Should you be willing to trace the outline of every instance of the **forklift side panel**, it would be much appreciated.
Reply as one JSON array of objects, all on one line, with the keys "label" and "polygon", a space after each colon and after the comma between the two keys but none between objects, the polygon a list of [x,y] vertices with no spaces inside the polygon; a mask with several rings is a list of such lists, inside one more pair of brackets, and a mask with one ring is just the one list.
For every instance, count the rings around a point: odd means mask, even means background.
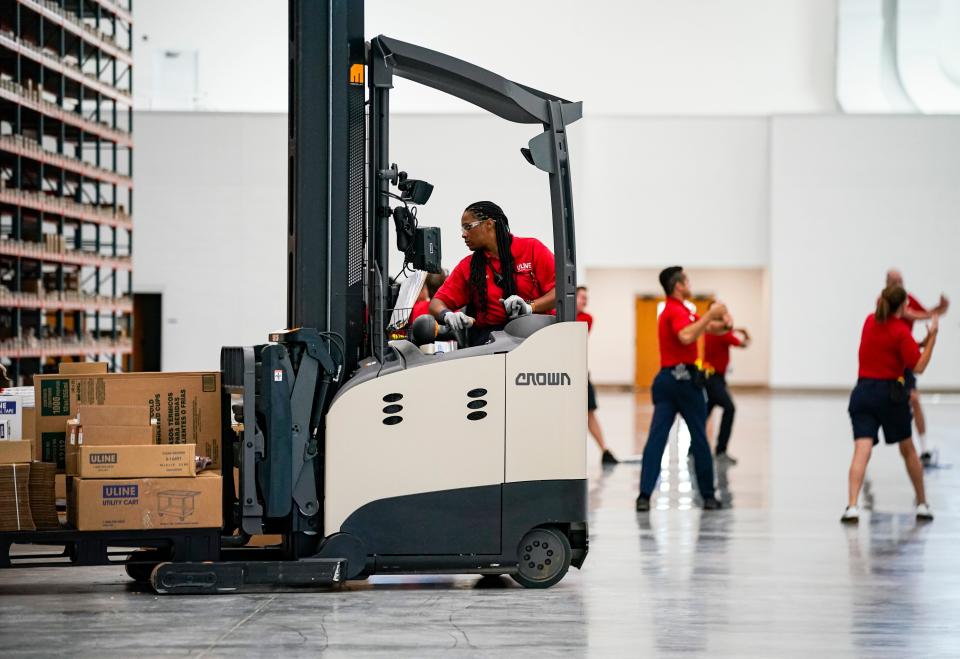
[{"label": "forklift side panel", "polygon": [[[495,485],[503,483],[505,406],[504,393],[505,355],[490,354],[467,359],[440,359],[371,379],[345,391],[333,402],[327,416],[325,476],[324,529],[325,536],[340,531],[346,518],[370,502],[416,494]],[[491,534],[500,536],[499,499],[496,500],[496,515],[483,515],[484,524],[497,519]]]}]

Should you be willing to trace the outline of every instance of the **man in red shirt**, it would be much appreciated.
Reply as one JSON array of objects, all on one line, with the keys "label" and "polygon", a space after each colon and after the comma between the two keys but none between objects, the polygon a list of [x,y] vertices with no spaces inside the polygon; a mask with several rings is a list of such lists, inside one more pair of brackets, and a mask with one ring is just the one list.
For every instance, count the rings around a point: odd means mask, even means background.
[{"label": "man in red shirt", "polygon": [[[605,466],[619,464],[618,460],[605,444],[603,433],[595,412],[597,408],[596,392],[588,375],[588,429],[602,453],[601,463]],[[579,286],[576,290],[577,313],[576,320],[587,324],[588,332],[592,329],[593,316],[585,311],[588,300],[587,287]]]},{"label": "man in red shirt", "polygon": [[[918,440],[921,451],[921,462],[927,467],[934,463],[932,452],[927,448],[925,416],[920,401],[914,372],[909,368],[904,373],[905,383],[910,396],[910,403],[918,434]],[[949,307],[949,301],[942,293],[935,309],[928,310],[913,296],[907,292],[907,301],[902,311],[901,321],[905,323],[912,333],[914,324],[917,320],[929,320],[936,316],[944,315]],[[892,269],[887,272],[886,279],[887,288],[894,286],[904,287],[902,273],[896,269]]]},{"label": "man in red shirt", "polygon": [[706,434],[706,401],[702,373],[695,364],[698,358],[697,340],[705,331],[724,332],[722,317],[726,314],[726,307],[719,303],[712,306],[702,318],[688,309],[683,302],[692,295],[689,281],[681,266],[673,266],[663,270],[658,277],[667,297],[665,306],[658,320],[658,332],[661,369],[653,381],[652,392],[654,411],[642,460],[639,494],[636,503],[636,511],[643,512],[649,511],[651,498],[661,471],[661,462],[677,413],[683,417],[691,434],[691,444],[697,481],[705,510],[715,510],[722,506],[715,496],[713,462]]},{"label": "man in red shirt", "polygon": [[[722,414],[715,452],[717,462],[735,465],[737,461],[727,453],[735,412],[735,406],[725,379],[726,372],[729,364],[731,347],[746,348],[750,342],[750,336],[746,329],[740,328],[728,330],[722,334],[707,333],[705,337],[704,356],[704,366],[707,376],[706,384],[707,400],[707,417],[715,407],[721,407]],[[729,329],[734,324],[728,313],[722,320]]]},{"label": "man in red shirt", "polygon": [[430,312],[442,323],[455,330],[473,329],[470,335],[470,345],[479,345],[486,342],[491,331],[501,329],[511,319],[533,313],[549,313],[555,306],[555,263],[553,253],[537,239],[515,236],[511,233],[507,217],[499,206],[488,200],[469,205],[461,217],[461,233],[471,254],[458,263],[430,303]]}]

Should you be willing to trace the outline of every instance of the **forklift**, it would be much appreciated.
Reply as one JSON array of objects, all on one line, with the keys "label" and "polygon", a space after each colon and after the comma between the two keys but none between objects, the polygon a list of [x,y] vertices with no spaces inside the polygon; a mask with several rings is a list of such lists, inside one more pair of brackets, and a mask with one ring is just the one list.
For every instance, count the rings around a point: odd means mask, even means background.
[{"label": "forklift", "polygon": [[[383,35],[364,41],[363,0],[290,0],[288,283],[288,329],[270,334],[265,344],[222,348],[223,418],[223,530],[126,532],[121,539],[141,548],[126,560],[127,574],[163,593],[224,593],[255,585],[330,586],[384,574],[452,574],[509,575],[524,587],[547,588],[562,580],[571,565],[580,569],[588,551],[586,457],[586,325],[575,322],[576,258],[567,126],[581,118],[582,104],[539,91],[453,57]],[[437,324],[429,317],[406,339],[389,340],[387,329],[397,292],[388,272],[391,222],[406,265],[431,272],[440,270],[439,228],[418,226],[415,208],[429,200],[431,184],[410,178],[389,160],[390,94],[395,77],[410,80],[459,98],[508,121],[540,126],[519,155],[548,175],[556,272],[556,314],[517,317],[482,345],[471,346],[460,336],[458,350],[432,354],[417,344],[431,342]],[[251,536],[280,535],[281,544],[252,548]],[[58,532],[82,549],[81,533]]]}]

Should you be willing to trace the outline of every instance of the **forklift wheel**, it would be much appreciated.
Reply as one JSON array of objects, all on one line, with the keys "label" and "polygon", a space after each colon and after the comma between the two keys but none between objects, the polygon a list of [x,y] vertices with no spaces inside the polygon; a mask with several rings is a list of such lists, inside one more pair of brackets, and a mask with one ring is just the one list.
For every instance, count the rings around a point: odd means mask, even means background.
[{"label": "forklift wheel", "polygon": [[522,539],[518,548],[518,571],[510,576],[524,588],[548,588],[559,582],[566,574],[571,563],[572,553],[570,542],[564,533],[552,527],[536,527],[527,533]]},{"label": "forklift wheel", "polygon": [[126,573],[130,578],[139,583],[149,583],[151,578],[152,573],[157,564],[164,562],[169,560],[169,553],[156,550],[138,550],[130,554],[130,561],[138,561],[135,563],[127,563],[125,566]]}]

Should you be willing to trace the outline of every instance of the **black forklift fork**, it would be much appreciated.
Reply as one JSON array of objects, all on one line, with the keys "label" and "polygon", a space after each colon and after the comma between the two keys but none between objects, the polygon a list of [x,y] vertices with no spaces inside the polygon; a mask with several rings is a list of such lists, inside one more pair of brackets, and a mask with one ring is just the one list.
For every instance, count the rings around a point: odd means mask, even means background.
[{"label": "black forklift fork", "polygon": [[232,434],[232,428],[223,429],[235,436],[234,450],[228,453],[229,463],[239,469],[239,491],[230,517],[243,534],[320,532],[322,528],[321,486],[320,481],[323,420],[332,384],[338,376],[338,367],[324,344],[331,345],[314,329],[300,328],[270,334],[272,343],[250,347],[224,347],[220,355],[225,395],[240,394],[243,402],[231,406],[236,422],[243,425],[239,434]]}]

